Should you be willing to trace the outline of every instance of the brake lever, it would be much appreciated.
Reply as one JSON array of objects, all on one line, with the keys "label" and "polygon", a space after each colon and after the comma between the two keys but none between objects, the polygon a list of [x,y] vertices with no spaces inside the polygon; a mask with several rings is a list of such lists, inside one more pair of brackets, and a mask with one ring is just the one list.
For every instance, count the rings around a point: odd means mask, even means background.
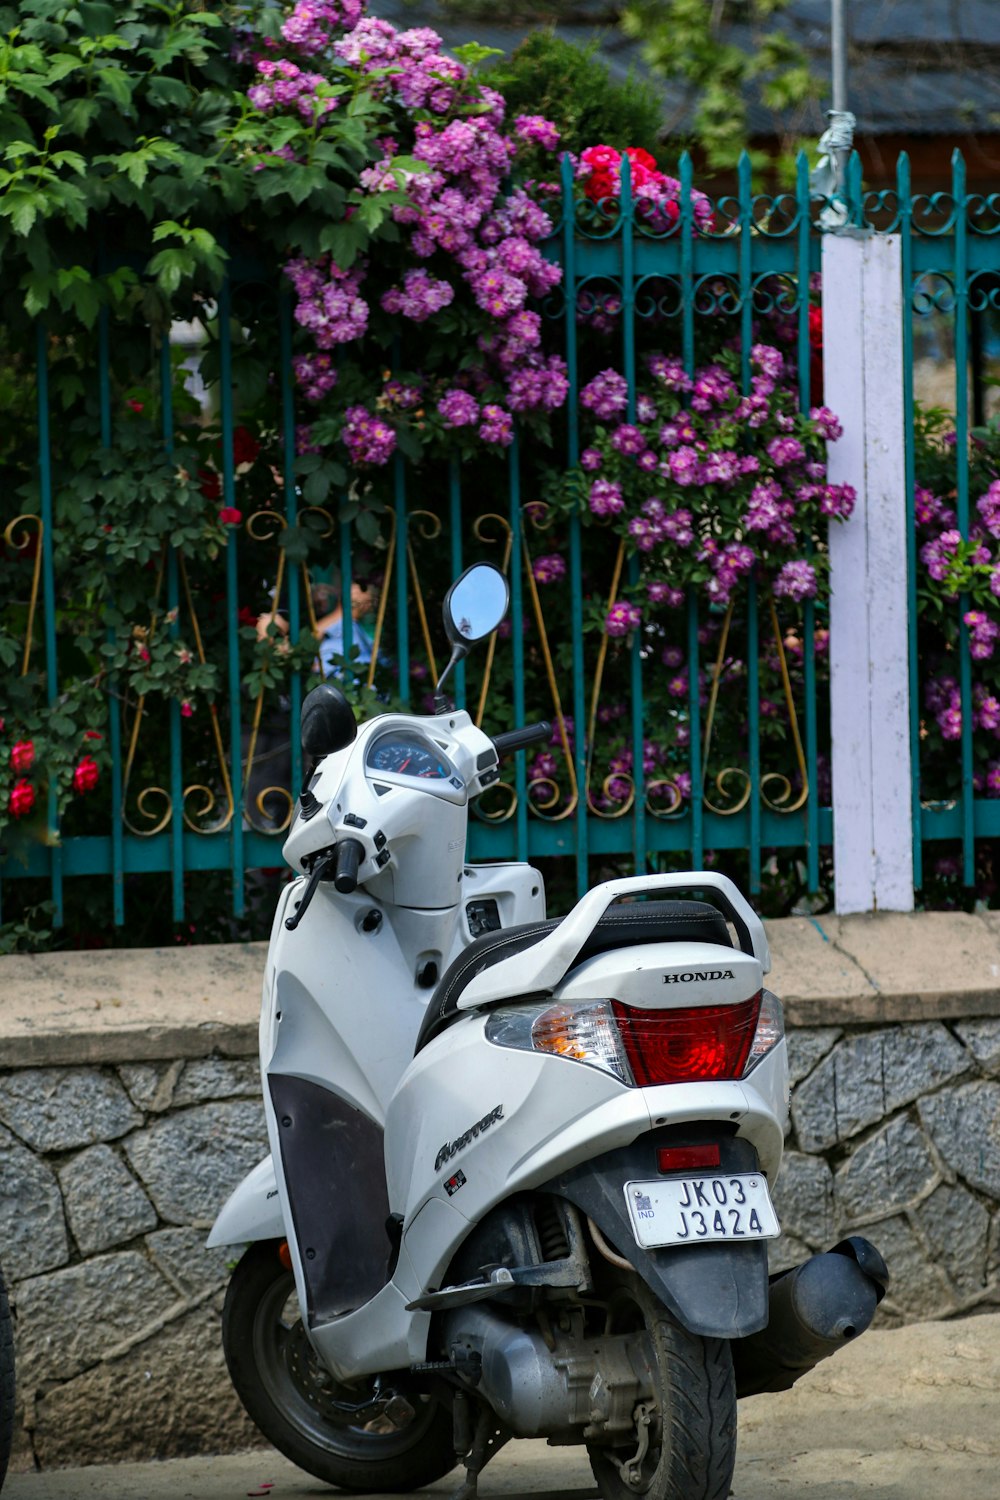
[{"label": "brake lever", "polygon": [[327,877],[328,872],[335,870],[337,859],[337,851],[335,847],[318,857],[311,871],[301,899],[296,905],[296,909],[293,915],[285,919],[285,928],[290,931],[295,930],[303,918],[321,880]]}]

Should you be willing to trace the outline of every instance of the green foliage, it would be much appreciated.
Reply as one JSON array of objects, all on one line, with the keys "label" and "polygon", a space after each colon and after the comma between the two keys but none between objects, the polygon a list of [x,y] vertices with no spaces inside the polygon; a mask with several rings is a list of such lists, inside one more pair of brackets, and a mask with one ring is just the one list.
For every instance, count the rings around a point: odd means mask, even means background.
[{"label": "green foliage", "polygon": [[621,150],[636,144],[655,152],[657,138],[663,122],[663,105],[655,87],[632,74],[622,83],[615,83],[600,56],[598,41],[581,48],[546,29],[531,33],[506,61],[491,68],[487,81],[505,95],[509,119],[521,113],[540,114],[553,121],[561,132],[560,147],[578,153],[587,146],[603,143]]},{"label": "green foliage", "polygon": [[[221,280],[230,251],[220,240],[227,220],[248,209],[241,248],[269,264],[287,254],[342,250],[348,259],[363,253],[372,238],[392,234],[391,207],[403,199],[388,192],[369,205],[355,189],[359,170],[378,154],[372,142],[384,120],[384,107],[352,79],[319,86],[314,118],[261,115],[239,91],[241,69],[233,54],[251,26],[258,34],[271,32],[282,13],[262,0],[204,6],[201,0],[124,0],[68,6],[60,0],[24,0],[16,7],[0,4],[0,269],[11,315],[16,287],[27,314],[64,312],[92,327],[103,306],[120,313],[137,301],[139,272],[153,279],[145,294],[144,315],[162,326],[177,294],[214,290]],[[361,211],[349,226],[342,221],[352,201]],[[324,114],[321,101],[337,96],[340,108]]]},{"label": "green foliage", "polygon": [[692,134],[710,170],[732,170],[749,139],[747,101],[754,92],[773,113],[781,148],[777,163],[765,152],[751,153],[756,169],[776,166],[783,177],[793,175],[797,148],[795,116],[808,101],[821,97],[826,90],[826,82],[811,71],[807,54],[781,27],[779,18],[788,0],[662,0],[629,0],[621,19],[626,34],[642,40],[644,56],[656,73],[694,93]]}]

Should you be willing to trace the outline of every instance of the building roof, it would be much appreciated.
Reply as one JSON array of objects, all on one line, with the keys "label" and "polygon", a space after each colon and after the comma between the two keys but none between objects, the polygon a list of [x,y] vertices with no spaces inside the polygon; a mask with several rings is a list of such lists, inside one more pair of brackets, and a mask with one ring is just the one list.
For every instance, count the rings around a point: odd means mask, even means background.
[{"label": "building roof", "polygon": [[[1000,0],[845,0],[848,37],[848,103],[858,118],[858,135],[959,136],[1000,133]],[[402,28],[430,24],[449,48],[471,39],[511,52],[531,28],[524,24],[504,24],[502,0],[485,20],[458,20],[442,12],[435,0],[370,0],[370,10]],[[641,44],[608,27],[609,0],[580,0],[573,13],[583,19],[557,26],[558,34],[581,45],[600,40],[602,56],[614,77],[622,82],[631,68],[646,76]],[[830,0],[795,0],[775,20],[811,54],[815,72],[829,73]],[[779,117],[752,94],[748,99],[750,136],[759,140],[791,128],[807,136],[820,134],[829,98],[807,107],[793,119]],[[651,76],[664,98],[666,133],[684,133],[690,124],[692,99],[681,87]],[[748,26],[733,26],[728,39],[750,51],[754,35]]]}]

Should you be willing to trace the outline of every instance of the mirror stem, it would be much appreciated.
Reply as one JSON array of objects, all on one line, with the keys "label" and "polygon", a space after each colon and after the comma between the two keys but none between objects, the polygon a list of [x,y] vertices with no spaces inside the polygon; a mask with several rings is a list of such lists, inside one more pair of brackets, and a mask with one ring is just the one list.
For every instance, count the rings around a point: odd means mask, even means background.
[{"label": "mirror stem", "polygon": [[436,715],[452,712],[454,705],[448,697],[442,693],[442,686],[457,662],[468,656],[469,647],[462,642],[454,642],[451,658],[445,667],[436,685],[434,702]]}]

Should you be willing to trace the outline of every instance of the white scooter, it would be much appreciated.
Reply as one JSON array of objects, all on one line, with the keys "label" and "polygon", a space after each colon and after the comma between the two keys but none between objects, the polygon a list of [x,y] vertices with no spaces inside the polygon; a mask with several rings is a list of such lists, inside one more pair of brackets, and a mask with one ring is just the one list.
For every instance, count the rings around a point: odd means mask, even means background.
[{"label": "white scooter", "polygon": [[[499,778],[499,757],[549,737],[548,724],[490,738],[441,694],[435,716],[386,714],[357,728],[350,707],[332,684],[316,687],[303,704],[303,749],[320,763],[302,793],[284,853],[303,878],[286,887],[276,912],[264,983],[259,1049],[271,1153],[235,1192],[216,1221],[209,1245],[251,1244],[233,1273],[222,1323],[228,1366],[244,1406],[267,1437],[297,1464],[328,1483],[364,1492],[413,1490],[465,1462],[464,1498],[474,1495],[481,1467],[511,1435],[585,1446],[603,1497],[699,1500],[728,1495],[735,1457],[737,1395],[782,1388],[868,1326],[888,1279],[877,1250],[856,1237],[768,1282],[767,1241],[780,1233],[769,1192],[781,1160],[789,1088],[781,1006],[762,983],[770,963],[762,923],[729,879],[706,871],[615,880],[596,885],[562,920],[546,920],[541,876],[526,864],[466,865],[468,802]],[[498,625],[508,607],[507,582],[494,567],[478,564],[452,585],[444,610],[455,662]]]}]

